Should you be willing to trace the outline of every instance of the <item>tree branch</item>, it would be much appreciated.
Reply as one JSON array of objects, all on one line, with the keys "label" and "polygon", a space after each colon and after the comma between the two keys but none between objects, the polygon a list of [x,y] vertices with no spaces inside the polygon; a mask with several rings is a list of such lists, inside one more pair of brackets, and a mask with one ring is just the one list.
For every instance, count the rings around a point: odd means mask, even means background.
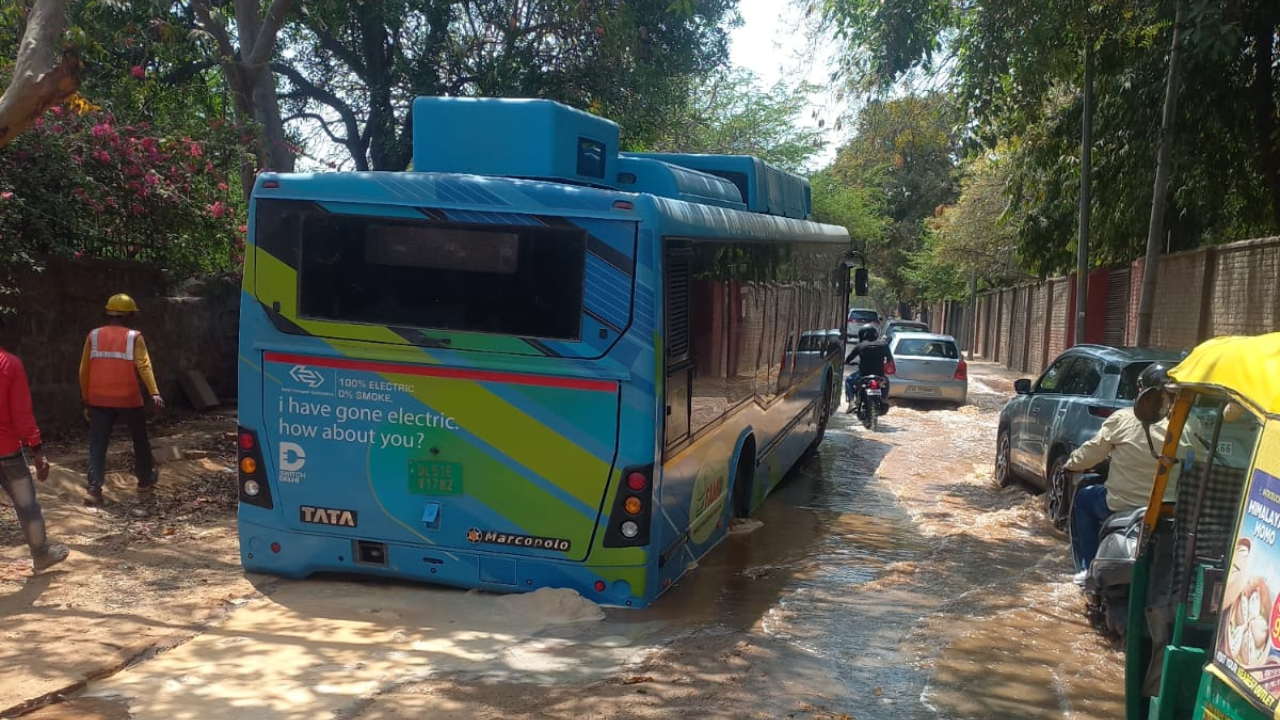
[{"label": "tree branch", "polygon": [[81,60],[74,51],[61,51],[67,23],[66,0],[37,0],[29,15],[16,60],[11,81],[0,99],[0,149],[6,145],[50,107],[75,93],[80,85]]},{"label": "tree branch", "polygon": [[200,26],[213,37],[223,57],[223,61],[234,61],[237,56],[233,45],[225,27],[219,19],[215,18],[206,0],[192,0],[191,5],[199,20]]},{"label": "tree branch", "polygon": [[179,85],[218,65],[218,62],[214,60],[200,60],[175,69],[169,73],[160,77],[159,82],[165,85],[174,86]]},{"label": "tree branch", "polygon": [[296,0],[273,0],[264,20],[258,37],[250,54],[245,64],[251,67],[258,67],[264,65],[272,55],[278,33]]},{"label": "tree branch", "polygon": [[295,69],[282,63],[270,63],[271,70],[286,77],[293,85],[301,96],[320,102],[334,110],[343,122],[349,141],[345,143],[358,166],[368,161],[363,156],[363,148],[367,146],[362,140],[360,144],[361,153],[357,153],[349,140],[361,138],[357,116],[351,107],[334,94],[317,86]]},{"label": "tree branch", "polygon": [[321,47],[349,66],[363,81],[367,79],[368,71],[358,54],[353,53],[334,36],[326,30],[308,24],[309,29],[313,32],[320,43]]},{"label": "tree branch", "polygon": [[330,121],[317,113],[305,112],[299,112],[284,118],[282,122],[286,124],[295,120],[304,119],[308,119],[318,123],[320,127],[330,139],[334,143],[348,147],[351,141],[346,138],[342,138],[335,135],[329,126]]}]

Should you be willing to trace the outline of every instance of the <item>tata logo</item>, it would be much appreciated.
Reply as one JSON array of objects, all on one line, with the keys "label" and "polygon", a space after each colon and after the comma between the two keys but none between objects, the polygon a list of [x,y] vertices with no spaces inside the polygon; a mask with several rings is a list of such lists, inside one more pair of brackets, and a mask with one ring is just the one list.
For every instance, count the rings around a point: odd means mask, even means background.
[{"label": "tata logo", "polygon": [[306,523],[353,528],[357,527],[357,512],[350,510],[325,508],[306,506],[300,506],[300,520]]},{"label": "tata logo", "polygon": [[319,388],[324,382],[324,376],[320,373],[304,365],[295,365],[289,372],[290,377],[296,381],[307,386],[312,389]]}]

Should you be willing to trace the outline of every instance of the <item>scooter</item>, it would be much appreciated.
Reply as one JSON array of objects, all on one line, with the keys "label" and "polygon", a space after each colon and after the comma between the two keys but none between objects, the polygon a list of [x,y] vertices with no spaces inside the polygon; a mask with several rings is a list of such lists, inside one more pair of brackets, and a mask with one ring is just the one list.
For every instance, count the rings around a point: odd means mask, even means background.
[{"label": "scooter", "polygon": [[886,414],[890,408],[887,400],[889,388],[887,379],[881,376],[872,375],[860,377],[855,386],[854,412],[865,428],[875,431],[878,426],[878,418]]},{"label": "scooter", "polygon": [[[1086,599],[1086,614],[1094,625],[1123,639],[1126,633],[1129,591],[1146,507],[1112,513],[1103,523],[1099,533],[1098,552],[1090,563],[1083,586]],[[1072,473],[1072,500],[1079,489],[1105,481],[1105,476],[1096,472]],[[1075,531],[1069,518],[1068,523],[1069,534]],[[1078,568],[1081,558],[1074,558]],[[1069,507],[1074,512],[1074,500]]]}]

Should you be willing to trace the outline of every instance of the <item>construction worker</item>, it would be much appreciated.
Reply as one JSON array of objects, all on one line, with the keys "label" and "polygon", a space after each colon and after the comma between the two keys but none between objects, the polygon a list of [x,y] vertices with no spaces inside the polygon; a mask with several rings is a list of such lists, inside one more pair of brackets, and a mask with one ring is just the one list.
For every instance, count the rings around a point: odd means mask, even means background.
[{"label": "construction worker", "polygon": [[43,453],[41,435],[32,411],[32,400],[27,376],[21,359],[0,347],[0,485],[13,503],[14,510],[30,551],[34,572],[38,573],[66,559],[70,551],[63,545],[50,545],[47,539],[45,521],[37,498],[35,485],[24,448],[29,452],[36,468],[36,477],[42,482],[49,478],[50,466]]},{"label": "construction worker", "polygon": [[132,436],[134,451],[134,468],[140,494],[152,491],[159,479],[158,470],[154,467],[144,412],[144,402],[138,382],[139,374],[157,410],[164,409],[164,402],[157,387],[148,353],[141,333],[126,326],[126,321],[139,311],[136,302],[127,294],[115,294],[106,303],[107,324],[90,332],[85,342],[80,365],[80,384],[91,427],[87,490],[84,500],[86,505],[97,506],[102,504],[106,454],[111,432],[117,417],[124,418]]}]

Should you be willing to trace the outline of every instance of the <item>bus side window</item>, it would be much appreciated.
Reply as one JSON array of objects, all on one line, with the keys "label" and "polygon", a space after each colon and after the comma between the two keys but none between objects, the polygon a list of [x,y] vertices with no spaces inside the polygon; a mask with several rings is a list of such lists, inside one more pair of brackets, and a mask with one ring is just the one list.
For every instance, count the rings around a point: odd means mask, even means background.
[{"label": "bus side window", "polygon": [[687,439],[690,431],[690,388],[692,367],[690,357],[690,257],[686,248],[672,244],[665,255],[664,297],[665,323],[663,337],[665,377],[665,446],[670,447]]}]

